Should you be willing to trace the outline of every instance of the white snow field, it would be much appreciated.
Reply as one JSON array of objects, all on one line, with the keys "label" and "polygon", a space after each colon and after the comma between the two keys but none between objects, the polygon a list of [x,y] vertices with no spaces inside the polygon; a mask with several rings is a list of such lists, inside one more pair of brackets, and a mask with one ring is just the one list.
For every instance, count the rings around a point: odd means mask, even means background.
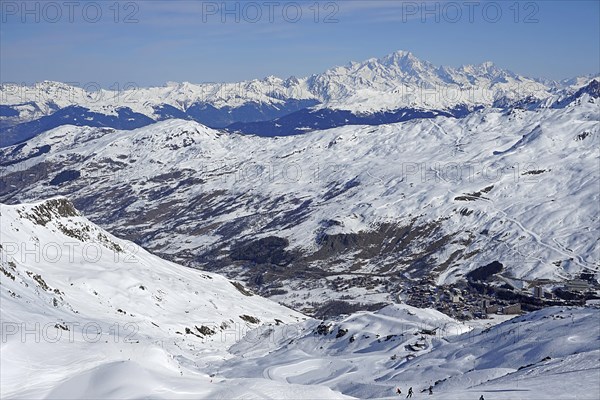
[{"label": "white snow field", "polygon": [[[505,321],[486,321],[494,326],[460,323],[436,311],[394,304],[375,312],[362,312],[328,321],[311,320],[291,310],[250,293],[219,275],[193,270],[163,260],[100,229],[78,213],[65,198],[57,198],[29,205],[0,205],[1,220],[1,398],[98,399],[102,398],[277,399],[396,398],[395,387],[401,387],[404,396],[412,385],[416,398],[447,399],[536,399],[597,399],[600,389],[600,309],[592,305],[580,308],[549,308]],[[433,395],[421,392],[433,385]]]},{"label": "white snow field", "polygon": [[159,259],[129,242],[122,241],[96,227],[78,213],[65,199],[58,198],[31,205],[0,206],[2,257],[1,305],[2,325],[1,364],[1,392],[2,398],[228,398],[343,398],[326,387],[285,385],[262,379],[211,379],[203,370],[227,356],[226,347],[239,340],[249,327],[293,322],[303,319],[302,315],[261,297],[242,293],[229,281],[221,276],[187,268]]},{"label": "white snow field", "polygon": [[[248,370],[253,370],[255,375],[289,383],[322,384],[358,398],[396,398],[395,389],[400,387],[405,396],[412,386],[416,397],[436,399],[478,399],[483,394],[486,399],[596,399],[600,393],[600,311],[596,308],[550,308],[522,316],[491,327],[481,327],[470,330],[467,326],[433,310],[418,309],[404,305],[391,305],[377,312],[358,313],[329,323],[329,334],[314,334],[320,322],[312,320],[301,323],[282,341],[264,340],[257,343],[241,342],[229,350],[241,358],[227,360],[220,370],[226,377],[248,376]],[[290,328],[281,326],[271,329],[291,332]],[[426,331],[438,328],[433,336]],[[269,336],[276,338],[282,336],[275,332]],[[433,395],[426,392],[432,385]]]}]

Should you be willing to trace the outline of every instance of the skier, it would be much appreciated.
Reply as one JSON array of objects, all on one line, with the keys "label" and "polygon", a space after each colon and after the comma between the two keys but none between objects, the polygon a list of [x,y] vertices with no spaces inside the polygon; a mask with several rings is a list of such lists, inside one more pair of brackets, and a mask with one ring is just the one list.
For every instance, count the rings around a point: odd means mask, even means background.
[{"label": "skier", "polygon": [[429,393],[429,395],[432,395],[433,393],[433,388],[431,385],[428,389]]},{"label": "skier", "polygon": [[411,386],[408,391],[408,393],[407,398],[411,398],[413,394],[413,390]]},{"label": "skier", "polygon": [[397,395],[398,393],[400,396],[401,392],[401,390],[398,386],[396,393],[397,391]]},{"label": "skier", "polygon": [[485,400],[483,395],[481,395],[479,399],[480,400]]}]

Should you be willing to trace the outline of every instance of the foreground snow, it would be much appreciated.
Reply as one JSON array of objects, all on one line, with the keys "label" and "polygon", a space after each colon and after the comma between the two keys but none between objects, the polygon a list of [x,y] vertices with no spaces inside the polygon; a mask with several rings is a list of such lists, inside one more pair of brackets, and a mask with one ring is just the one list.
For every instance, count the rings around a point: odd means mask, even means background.
[{"label": "foreground snow", "polygon": [[66,200],[59,198],[32,205],[1,206],[2,272],[1,292],[2,344],[1,386],[3,398],[136,398],[143,397],[174,398],[229,398],[233,392],[244,398],[276,398],[282,395],[292,398],[340,398],[329,389],[317,387],[296,387],[258,380],[212,380],[203,370],[211,363],[227,356],[226,348],[241,338],[249,328],[261,325],[289,323],[304,319],[302,315],[275,303],[236,288],[231,282],[221,276],[190,269],[159,259],[129,242],[122,241],[103,231],[78,214]]},{"label": "foreground snow", "polygon": [[[280,382],[326,385],[347,394],[360,398],[379,398],[394,397],[395,387],[400,387],[405,395],[411,386],[418,398],[432,385],[433,395],[426,398],[453,399],[478,399],[482,393],[486,399],[594,399],[600,391],[600,344],[598,320],[600,313],[598,309],[551,308],[519,317],[492,327],[469,330],[468,326],[450,319],[432,310],[423,310],[401,305],[387,307],[376,313],[362,313],[344,318],[332,324],[330,335],[315,334],[316,321],[303,322],[295,338],[274,344],[265,341],[255,344],[241,343],[232,347],[231,351],[239,357],[227,361],[220,371],[226,376],[265,376]],[[435,335],[428,335],[427,330],[438,327]],[[349,331],[338,338],[340,329]]]},{"label": "foreground snow", "polygon": [[[3,398],[144,398],[277,399],[394,398],[397,385],[405,392],[412,385],[418,398],[423,390],[433,385],[432,399],[478,399],[482,393],[486,399],[595,399],[600,390],[598,308],[550,308],[509,320],[464,324],[433,310],[419,309],[405,305],[391,305],[376,312],[362,312],[329,321],[316,321],[250,293],[218,275],[188,269],[160,259],[105,232],[85,219],[63,198],[31,205],[1,206],[2,269],[0,290],[2,325],[1,394]],[[214,333],[196,327],[214,329]]]}]

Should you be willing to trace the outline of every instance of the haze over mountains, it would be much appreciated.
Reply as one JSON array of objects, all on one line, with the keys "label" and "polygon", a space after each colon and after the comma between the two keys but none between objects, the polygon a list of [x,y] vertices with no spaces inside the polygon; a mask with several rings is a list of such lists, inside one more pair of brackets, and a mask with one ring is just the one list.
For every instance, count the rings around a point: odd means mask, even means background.
[{"label": "haze over mountains", "polygon": [[42,82],[31,87],[8,84],[0,86],[0,145],[4,146],[20,142],[49,129],[67,124],[128,129],[138,128],[162,120],[176,118],[193,120],[210,127],[265,136],[287,135],[351,124],[366,124],[375,125],[440,115],[461,117],[476,109],[489,106],[506,107],[517,105],[531,107],[551,104],[559,98],[570,95],[591,81],[591,77],[558,82],[524,77],[497,67],[491,62],[457,68],[439,67],[418,59],[411,52],[399,51],[385,57],[333,68],[323,73],[300,79],[293,77],[283,79],[275,77],[236,83],[204,84],[170,83],[163,87],[139,88],[134,82],[124,83],[113,90],[105,90],[92,83],[83,84],[83,88],[56,82]]}]

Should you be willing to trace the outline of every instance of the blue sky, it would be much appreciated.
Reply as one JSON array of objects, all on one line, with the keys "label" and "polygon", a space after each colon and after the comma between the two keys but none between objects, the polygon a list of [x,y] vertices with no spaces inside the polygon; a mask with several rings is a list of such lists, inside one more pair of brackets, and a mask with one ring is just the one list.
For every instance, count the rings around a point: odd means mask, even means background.
[{"label": "blue sky", "polygon": [[168,81],[210,82],[237,81],[274,75],[283,77],[311,75],[348,62],[383,56],[399,49],[411,51],[418,57],[438,65],[456,66],[491,61],[502,67],[524,75],[558,79],[600,72],[600,1],[377,1],[258,1],[254,2],[168,1],[122,1],[115,6],[115,1],[18,1],[0,0],[0,82],[31,82],[46,80],[84,83],[97,82],[106,87],[124,85],[130,81],[140,86],[161,85]]}]

